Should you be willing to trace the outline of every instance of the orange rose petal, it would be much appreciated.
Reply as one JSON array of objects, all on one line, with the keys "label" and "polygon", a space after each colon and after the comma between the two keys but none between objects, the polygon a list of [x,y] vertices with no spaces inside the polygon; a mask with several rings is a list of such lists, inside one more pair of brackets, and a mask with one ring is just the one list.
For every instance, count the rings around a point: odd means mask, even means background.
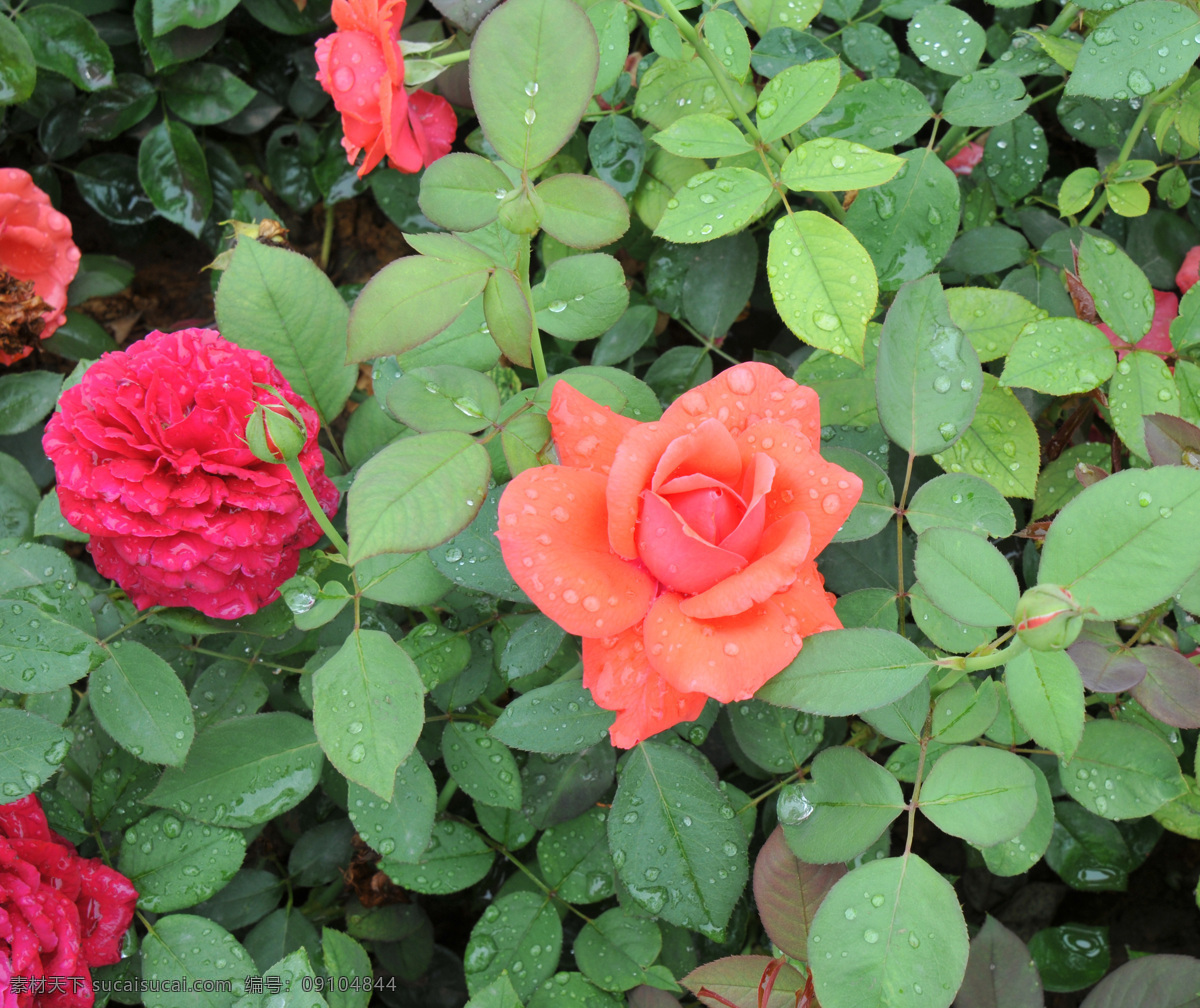
[{"label": "orange rose petal", "polygon": [[679,692],[702,692],[724,703],[748,699],[769,679],[789,663],[799,651],[802,638],[792,630],[796,620],[771,599],[734,616],[705,620],[692,619],[681,610],[681,595],[671,593],[659,596],[651,607],[644,624],[645,647],[651,667]]},{"label": "orange rose petal", "polygon": [[646,658],[642,638],[642,628],[638,624],[611,638],[583,638],[584,686],[591,690],[598,706],[618,712],[616,720],[609,730],[614,745],[620,748],[631,748],[639,742],[680,722],[693,720],[699,716],[708,697],[702,693],[681,693],[665,681],[650,665]]},{"label": "orange rose petal", "polygon": [[638,426],[638,422],[623,416],[606,407],[595,402],[571,386],[563,379],[553,386],[551,406],[547,415],[552,427],[555,445],[561,462],[566,465],[607,474],[610,470],[617,448],[628,431]]},{"label": "orange rose petal", "polygon": [[499,503],[499,538],[505,563],[520,587],[541,610],[569,633],[585,636],[600,636],[622,631],[642,619],[658,586],[642,567],[615,556],[608,546],[604,497],[605,477],[598,473],[552,465],[525,470],[511,481]]},{"label": "orange rose petal", "polygon": [[756,604],[765,602],[792,584],[797,576],[797,570],[811,555],[811,539],[807,517],[801,511],[780,519],[765,530],[759,548],[760,556],[743,570],[730,576],[706,591],[681,601],[680,608],[688,617],[703,620],[731,617],[749,610]]},{"label": "orange rose petal", "polygon": [[736,484],[742,474],[742,461],[737,442],[723,425],[714,419],[704,420],[696,429],[673,440],[662,454],[656,466],[650,488],[658,492],[669,479],[698,474],[709,476],[729,486]]},{"label": "orange rose petal", "polygon": [[748,461],[754,453],[763,452],[773,458],[778,466],[772,490],[768,497],[767,523],[790,513],[803,512],[808,516],[812,535],[811,556],[815,556],[830,542],[861,496],[862,483],[859,477],[822,458],[815,446],[819,443],[797,436],[794,431],[776,421],[765,421],[754,425],[739,437],[744,460]]},{"label": "orange rose petal", "polygon": [[[688,431],[687,419],[677,415],[672,421],[661,420],[638,425],[626,434],[615,453],[607,483],[608,530],[609,542],[616,553],[628,559],[637,558],[636,531],[642,493],[649,485],[660,458],[672,441]],[[691,429],[698,427],[700,422],[692,422]]]},{"label": "orange rose petal", "polygon": [[760,453],[752,457],[751,469],[745,481],[750,492],[743,494],[748,503],[747,508],[737,527],[720,542],[721,547],[747,557],[757,555],[766,521],[766,496],[773,484],[776,465],[769,456]]},{"label": "orange rose petal", "polygon": [[651,574],[657,578],[667,590],[690,594],[704,591],[748,565],[745,557],[703,540],[690,529],[668,503],[656,494],[648,492],[644,495],[641,519],[637,528],[638,554]]},{"label": "orange rose petal", "polygon": [[814,561],[801,566],[796,580],[789,588],[772,599],[793,622],[788,624],[788,631],[802,638],[831,629],[841,629],[842,625],[833,608],[837,597],[824,590],[824,581]]},{"label": "orange rose petal", "polygon": [[677,422],[681,417],[693,420],[715,418],[735,436],[753,424],[762,420],[774,419],[810,438],[814,444],[819,443],[820,417],[818,398],[815,391],[786,377],[771,365],[751,362],[740,364],[723,372],[710,381],[684,394],[663,415],[663,422]]}]

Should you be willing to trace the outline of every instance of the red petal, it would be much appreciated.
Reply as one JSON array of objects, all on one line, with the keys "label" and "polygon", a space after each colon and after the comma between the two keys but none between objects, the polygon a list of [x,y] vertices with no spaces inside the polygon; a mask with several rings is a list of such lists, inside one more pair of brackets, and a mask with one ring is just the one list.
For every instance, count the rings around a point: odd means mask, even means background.
[{"label": "red petal", "polygon": [[1186,293],[1200,278],[1200,245],[1191,248],[1187,253],[1176,275],[1176,283],[1181,293]]},{"label": "red petal", "polygon": [[584,683],[599,706],[617,712],[617,718],[609,732],[614,745],[620,748],[631,748],[642,740],[682,722],[693,720],[699,716],[707,699],[704,693],[680,693],[651,668],[645,656],[641,625],[636,625],[613,637],[583,639]]},{"label": "red petal", "polygon": [[773,598],[734,616],[705,620],[692,619],[681,610],[682,597],[674,593],[661,595],[654,603],[645,621],[645,638],[650,664],[669,683],[680,692],[700,692],[726,703],[750,698],[765,682],[788,664],[799,651],[801,638],[790,630],[794,621]]},{"label": "red petal", "polygon": [[814,446],[820,442],[800,437],[792,430],[774,421],[767,421],[755,425],[739,438],[744,459],[748,460],[756,451],[768,454],[778,464],[773,486],[767,498],[767,525],[786,514],[801,511],[808,516],[812,538],[811,556],[815,556],[830,542],[861,496],[862,483],[859,477],[822,458]]},{"label": "red petal", "polygon": [[501,497],[499,508],[499,537],[504,559],[515,580],[543,612],[570,633],[585,636],[600,636],[622,631],[642,619],[654,595],[656,583],[641,566],[621,559],[610,550],[606,534],[605,477],[598,473],[552,465],[526,470],[513,479]]},{"label": "red petal", "polygon": [[607,474],[611,466],[618,447],[627,432],[638,426],[638,422],[623,416],[594,401],[568,384],[566,380],[559,380],[553,387],[551,405],[547,415],[552,427],[555,445],[561,462],[565,465]]},{"label": "red petal", "polygon": [[721,548],[702,539],[686,525],[681,517],[658,495],[648,491],[644,496],[641,519],[637,527],[637,542],[639,556],[650,572],[666,589],[686,594],[694,594],[708,589],[745,567],[747,562],[745,557]]}]

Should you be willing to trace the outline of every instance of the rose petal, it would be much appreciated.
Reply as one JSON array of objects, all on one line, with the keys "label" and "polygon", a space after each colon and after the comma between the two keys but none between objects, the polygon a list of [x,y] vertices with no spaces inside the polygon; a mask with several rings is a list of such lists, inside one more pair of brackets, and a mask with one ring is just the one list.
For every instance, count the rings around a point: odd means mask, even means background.
[{"label": "rose petal", "polygon": [[617,712],[617,718],[609,730],[613,745],[622,748],[630,748],[647,738],[682,722],[697,719],[708,699],[704,693],[680,693],[651,668],[644,651],[642,628],[639,623],[612,637],[583,639],[584,684],[600,707]]},{"label": "rose petal", "polygon": [[773,597],[772,601],[780,607],[791,621],[786,625],[789,632],[802,638],[831,629],[841,629],[842,625],[833,608],[837,597],[824,590],[824,580],[814,561],[799,567],[797,579],[787,590]]},{"label": "rose petal", "polygon": [[681,601],[681,608],[690,618],[709,619],[733,616],[746,611],[756,604],[765,602],[794,582],[799,568],[811,555],[811,536],[807,516],[802,512],[796,512],[780,519],[764,531],[759,548],[760,556],[743,570],[728,577],[707,590]]},{"label": "rose petal", "polygon": [[1153,290],[1155,304],[1153,318],[1148,332],[1135,343],[1131,343],[1116,335],[1110,327],[1101,322],[1096,326],[1103,332],[1110,343],[1118,352],[1118,359],[1123,359],[1131,349],[1145,350],[1165,358],[1175,352],[1170,339],[1170,325],[1179,313],[1179,299],[1174,293]]},{"label": "rose petal", "polygon": [[767,515],[768,524],[786,514],[801,511],[808,516],[812,538],[811,556],[815,556],[828,545],[861,496],[862,483],[859,477],[822,458],[813,442],[775,421],[763,421],[748,429],[738,441],[747,464],[754,453],[765,452],[777,463],[772,491],[768,498]]},{"label": "rose petal", "polygon": [[737,443],[728,430],[716,419],[706,419],[693,430],[671,442],[663,452],[656,466],[651,483],[651,489],[661,492],[668,481],[681,477],[696,474],[709,476],[723,484],[733,486],[741,477],[742,462]]},{"label": "rose petal", "polygon": [[679,692],[701,692],[725,703],[748,699],[770,678],[787,665],[799,651],[801,638],[792,632],[793,619],[773,598],[736,615],[708,620],[693,619],[681,610],[681,595],[670,593],[656,599],[645,620],[644,637],[651,667]]},{"label": "rose petal", "polygon": [[639,557],[653,576],[668,590],[690,595],[705,591],[747,566],[746,557],[717,546],[696,534],[660,495],[648,491],[644,496],[642,514],[637,529]]},{"label": "rose petal", "polygon": [[1176,276],[1176,283],[1180,293],[1186,293],[1200,278],[1200,245],[1192,247],[1185,256]]},{"label": "rose petal", "polygon": [[554,386],[547,416],[551,424],[555,444],[561,463],[565,465],[607,474],[610,469],[618,446],[627,432],[638,426],[638,422],[623,416],[594,401],[568,384],[567,380],[559,380]]},{"label": "rose petal", "polygon": [[743,495],[749,502],[746,511],[737,527],[720,542],[721,547],[749,558],[757,556],[766,520],[766,495],[772,488],[777,467],[769,456],[759,453],[753,457],[750,471],[747,475]]},{"label": "rose petal", "polygon": [[604,491],[605,477],[599,473],[553,465],[526,470],[513,479],[499,501],[499,533],[504,560],[513,577],[541,610],[568,632],[584,636],[600,636],[620,632],[642,619],[654,595],[656,583],[639,564],[631,563],[615,555],[608,546]]}]

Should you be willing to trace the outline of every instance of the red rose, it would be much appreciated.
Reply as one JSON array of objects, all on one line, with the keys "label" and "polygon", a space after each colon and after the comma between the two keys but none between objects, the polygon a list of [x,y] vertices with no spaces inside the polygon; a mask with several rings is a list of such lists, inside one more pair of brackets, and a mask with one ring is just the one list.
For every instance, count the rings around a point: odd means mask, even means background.
[{"label": "red rose", "polygon": [[1154,290],[1155,307],[1150,330],[1133,345],[1117,336],[1110,327],[1100,322],[1098,326],[1118,353],[1118,359],[1123,359],[1131,349],[1146,350],[1165,359],[1175,352],[1170,339],[1170,325],[1179,313],[1179,300],[1177,296],[1169,292]]},{"label": "red rose", "polygon": [[709,696],[725,703],[745,699],[795,658],[806,635],[841,626],[814,562],[861,496],[861,480],[819,456],[819,408],[816,394],[764,364],[746,362],[683,395],[656,423],[637,423],[591,401],[561,380],[554,388],[549,417],[561,464],[525,470],[508,485],[500,501],[498,534],[506,564],[521,587],[547,616],[583,639],[584,681],[598,704],[619,714],[610,732],[615,745],[626,748],[674,724],[697,717]]},{"label": "red rose", "polygon": [[419,89],[410,94],[403,88],[404,64],[398,36],[406,7],[406,0],[333,0],[332,17],[340,30],[316,42],[317,80],[331,97],[342,117],[344,135],[343,144],[352,165],[363,150],[367,153],[357,173],[361,177],[373,169],[387,155],[391,167],[413,174],[450,151],[458,122],[447,100]]},{"label": "red rose", "polygon": [[[71,843],[51,831],[37,797],[31,795],[0,807],[0,1008],[90,1008],[94,1001],[90,968],[120,961],[120,943],[132,919],[138,894],[127,878],[98,860],[80,857]],[[65,978],[65,982],[34,983],[49,978]]]},{"label": "red rose", "polygon": [[945,161],[945,165],[954,173],[961,176],[971,176],[974,167],[980,163],[984,155],[984,147],[979,143],[972,141],[966,144],[956,153]]},{"label": "red rose", "polygon": [[[34,294],[49,308],[40,313],[40,338],[46,339],[64,322],[68,286],[77,272],[80,254],[72,239],[72,228],[68,218],[53,208],[48,195],[35,185],[27,172],[16,168],[0,168],[0,274],[6,273],[17,281],[32,282]],[[0,343],[6,334],[11,340],[10,346],[0,350],[0,365],[8,365],[28,355],[33,349],[17,333],[0,331]],[[6,319],[2,324],[8,329],[12,322]]]},{"label": "red rose", "polygon": [[1200,279],[1200,244],[1190,249],[1186,255],[1176,275],[1177,286],[1181,293],[1186,293]]},{"label": "red rose", "polygon": [[64,396],[46,428],[43,446],[55,465],[61,509],[66,521],[92,536],[89,546],[99,572],[117,582],[140,609],[153,605],[192,606],[213,617],[238,618],[275,599],[278,586],[297,571],[299,549],[312,545],[322,534],[284,465],[259,461],[243,440],[246,423],[256,404],[280,401],[259,384],[277,389],[303,415],[309,439],[298,459],[325,513],[334,514],[339,492],[324,475],[316,413],[296,395],[268,357],[225,341],[213,330],[189,329],[169,334],[154,332],[125,351],[104,354]]}]

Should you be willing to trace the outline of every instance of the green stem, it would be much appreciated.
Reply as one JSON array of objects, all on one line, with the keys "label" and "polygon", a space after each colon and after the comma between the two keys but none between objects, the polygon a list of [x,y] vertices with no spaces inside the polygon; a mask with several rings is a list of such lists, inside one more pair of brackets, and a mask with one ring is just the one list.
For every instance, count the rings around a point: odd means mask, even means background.
[{"label": "green stem", "polygon": [[324,209],[325,218],[320,257],[320,266],[323,271],[327,271],[331,254],[335,220],[332,206],[326,202]]},{"label": "green stem", "polygon": [[1053,22],[1045,30],[1046,35],[1061,36],[1074,21],[1081,9],[1072,2],[1068,2]]},{"label": "green stem", "polygon": [[471,53],[469,49],[447,53],[441,55],[430,57],[430,61],[446,67],[467,61]]},{"label": "green stem", "polygon": [[438,795],[436,808],[438,812],[444,812],[458,789],[457,784],[451,777],[442,788]]},{"label": "green stem", "polygon": [[532,329],[531,350],[532,361],[539,386],[547,380],[548,375],[540,335],[540,331],[536,324],[530,281],[532,235],[521,235],[518,253],[518,279],[530,314],[530,318],[534,320]]},{"label": "green stem", "polygon": [[319,525],[338,551],[345,563],[349,564],[348,555],[349,551],[347,543],[334,527],[318,503],[303,469],[296,460],[285,460],[286,465],[306,505]]},{"label": "green stem", "polygon": [[1026,643],[1018,637],[1007,646],[997,651],[975,656],[956,656],[940,660],[937,665],[956,671],[967,672],[985,671],[1004,665],[1027,649]]}]

